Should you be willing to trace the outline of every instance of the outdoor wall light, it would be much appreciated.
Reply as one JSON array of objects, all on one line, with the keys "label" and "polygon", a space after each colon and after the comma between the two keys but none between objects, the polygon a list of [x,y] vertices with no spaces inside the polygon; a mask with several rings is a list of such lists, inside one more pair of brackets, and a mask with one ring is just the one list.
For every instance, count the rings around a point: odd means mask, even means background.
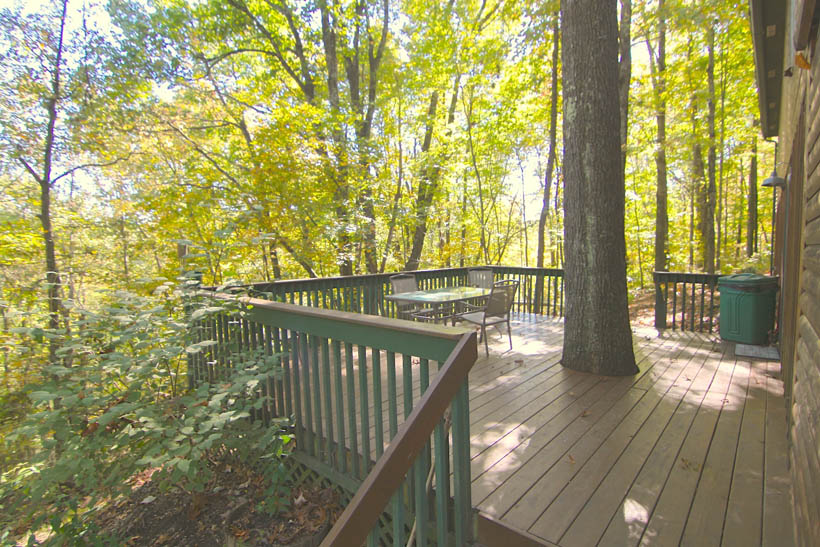
[{"label": "outdoor wall light", "polygon": [[773,188],[779,187],[785,189],[786,183],[785,179],[777,175],[776,168],[774,168],[771,175],[762,182],[762,187]]}]

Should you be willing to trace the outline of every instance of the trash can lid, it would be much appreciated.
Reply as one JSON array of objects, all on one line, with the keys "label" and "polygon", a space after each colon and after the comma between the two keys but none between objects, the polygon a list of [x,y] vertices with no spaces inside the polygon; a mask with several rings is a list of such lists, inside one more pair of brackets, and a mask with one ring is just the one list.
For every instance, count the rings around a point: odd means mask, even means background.
[{"label": "trash can lid", "polygon": [[722,286],[737,288],[757,288],[776,287],[778,282],[778,277],[769,276],[751,273],[742,273],[722,276],[718,279],[718,289]]}]

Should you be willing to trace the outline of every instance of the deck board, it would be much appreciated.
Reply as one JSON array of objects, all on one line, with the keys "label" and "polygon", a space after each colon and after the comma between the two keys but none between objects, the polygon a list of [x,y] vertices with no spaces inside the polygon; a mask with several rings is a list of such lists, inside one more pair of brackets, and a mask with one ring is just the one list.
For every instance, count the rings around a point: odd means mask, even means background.
[{"label": "deck board", "polygon": [[[599,542],[604,534],[603,543],[616,544],[637,543],[656,499],[674,462],[681,444],[693,420],[699,405],[713,379],[717,367],[710,367],[699,358],[692,360],[693,369],[700,366],[696,374],[687,376],[685,371],[667,393],[671,402],[677,400],[677,405],[671,404],[667,410],[653,412],[654,423],[647,420],[624,453],[609,472],[562,539],[562,543],[568,545],[587,545]],[[618,509],[612,515],[613,507]]]},{"label": "deck board", "polygon": [[787,425],[786,409],[783,404],[784,388],[779,376],[780,368],[777,363],[768,362],[766,369],[766,416],[764,446],[764,484],[762,534],[762,545],[767,546],[791,545],[795,543],[791,499],[791,477],[788,466],[788,460],[783,456],[788,453],[787,438],[781,433]]},{"label": "deck board", "polygon": [[[641,405],[635,407],[578,471],[560,494],[529,529],[533,533],[554,542],[559,541],[593,494],[608,477],[618,461],[628,462],[629,472],[646,457],[646,447],[664,428],[682,395],[675,382],[687,375],[695,376],[703,364],[691,358],[687,360],[675,360],[670,371],[660,377],[653,388],[644,395]],[[606,515],[607,522],[612,514]]]},{"label": "deck board", "polygon": [[786,413],[778,363],[734,358],[732,344],[721,343],[717,336],[677,331],[635,334],[635,353],[640,362],[638,375],[628,378],[607,378],[575,372],[560,366],[561,322],[544,318],[513,323],[514,351],[509,352],[506,338],[491,336],[490,358],[480,358],[471,374],[471,462],[473,503],[482,514],[551,545],[566,547],[578,545],[793,545],[791,495],[786,446]]},{"label": "deck board", "polygon": [[[723,363],[720,354],[708,356],[705,367],[715,367],[715,374],[703,398],[677,455],[674,465],[669,471],[662,485],[653,485],[654,488],[661,487],[654,506],[651,511],[647,511],[651,516],[638,537],[641,545],[677,545],[681,536],[697,485],[697,478],[703,466],[717,421],[720,407],[729,387],[735,363]],[[642,519],[634,517],[630,524],[635,528],[641,528],[638,524]],[[616,524],[614,519],[610,527]]]},{"label": "deck board", "polygon": [[[734,370],[729,390],[723,402],[717,424],[700,477],[681,541],[681,545],[692,546],[720,545],[731,485],[743,412],[745,407],[749,376],[749,364],[745,361],[737,361]],[[754,515],[755,523],[759,519],[759,515]]]}]

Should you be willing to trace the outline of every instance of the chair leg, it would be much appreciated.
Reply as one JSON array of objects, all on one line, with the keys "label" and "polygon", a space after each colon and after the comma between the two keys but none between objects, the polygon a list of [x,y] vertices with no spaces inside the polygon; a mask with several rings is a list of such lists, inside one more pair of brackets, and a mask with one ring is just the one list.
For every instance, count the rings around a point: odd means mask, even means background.
[{"label": "chair leg", "polygon": [[485,348],[485,352],[487,357],[489,356],[488,343],[486,329],[486,325],[482,325],[482,333],[484,340]]},{"label": "chair leg", "polygon": [[511,329],[509,319],[507,319],[507,325],[508,335],[510,342],[510,350],[514,349],[512,348]]}]

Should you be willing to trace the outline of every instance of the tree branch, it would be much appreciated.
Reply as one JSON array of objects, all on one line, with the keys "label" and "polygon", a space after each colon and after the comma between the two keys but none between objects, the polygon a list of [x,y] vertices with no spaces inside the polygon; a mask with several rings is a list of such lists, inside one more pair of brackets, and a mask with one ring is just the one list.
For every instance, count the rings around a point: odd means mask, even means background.
[{"label": "tree branch", "polygon": [[53,178],[50,183],[52,188],[56,182],[65,177],[68,176],[77,171],[89,168],[98,168],[107,167],[129,159],[134,154],[133,151],[123,157],[119,157],[111,161],[100,163],[89,163],[76,166],[64,172],[58,176]]},{"label": "tree branch", "polygon": [[181,130],[168,121],[164,122],[175,132],[183,138],[186,142],[218,171],[229,180],[236,185],[239,186],[238,180],[219,164],[208,152],[203,149],[194,141]]},{"label": "tree branch", "polygon": [[29,163],[23,157],[19,156],[17,158],[18,160],[39,184],[42,184],[42,178],[37,174]]},{"label": "tree branch", "polygon": [[[297,84],[309,100],[312,101],[314,96],[312,81],[307,77],[305,82],[300,77],[285,59],[280,50],[278,41],[250,10],[245,2],[241,0],[227,0],[230,5],[248,17],[253,25],[273,47],[273,55],[279,62],[283,68]],[[302,55],[297,50],[297,55],[303,63],[303,70],[306,61]],[[297,49],[301,49],[301,42],[298,38],[298,35],[295,35]],[[294,32],[292,24],[291,32]]]}]

